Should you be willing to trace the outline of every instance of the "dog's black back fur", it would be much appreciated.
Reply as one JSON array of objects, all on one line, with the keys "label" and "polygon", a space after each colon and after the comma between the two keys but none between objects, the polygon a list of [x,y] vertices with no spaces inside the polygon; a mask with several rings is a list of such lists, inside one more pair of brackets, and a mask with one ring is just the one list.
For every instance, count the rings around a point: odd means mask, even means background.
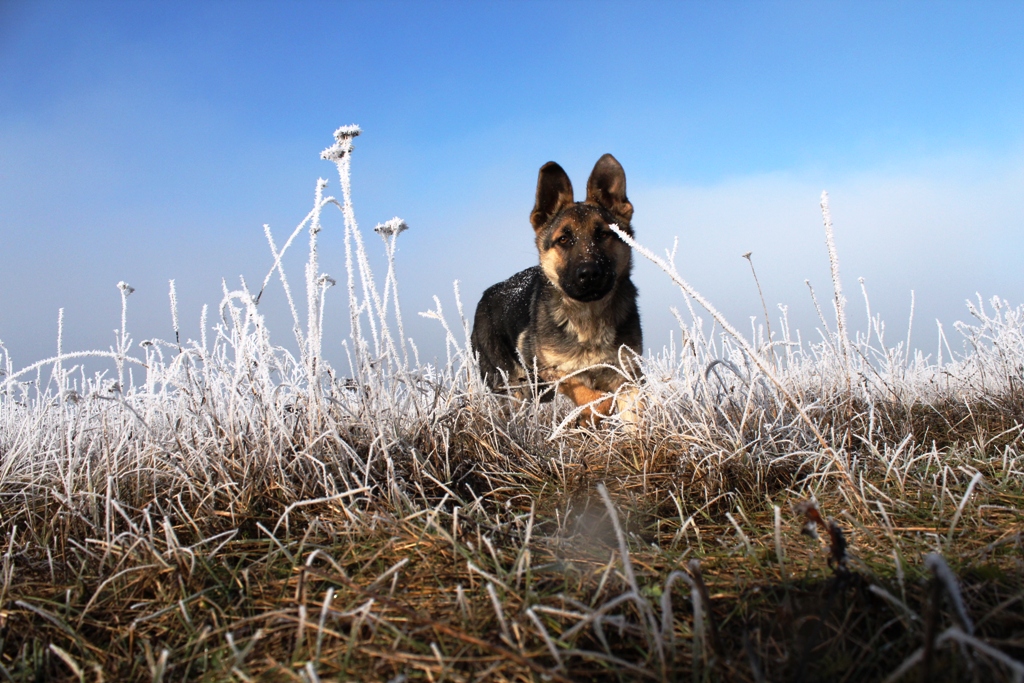
[{"label": "dog's black back fur", "polygon": [[542,283],[546,278],[538,265],[520,272],[508,279],[492,286],[485,291],[476,310],[471,340],[473,348],[479,355],[480,372],[493,390],[500,390],[504,385],[499,369],[506,374],[508,383],[513,386],[526,384],[527,377],[519,360],[517,345],[521,335],[529,326],[535,299]]}]

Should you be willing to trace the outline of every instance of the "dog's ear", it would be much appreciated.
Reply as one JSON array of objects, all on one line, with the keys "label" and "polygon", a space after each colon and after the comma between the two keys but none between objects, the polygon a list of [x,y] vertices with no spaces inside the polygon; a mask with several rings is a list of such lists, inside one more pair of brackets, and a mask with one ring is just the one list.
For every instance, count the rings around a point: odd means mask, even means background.
[{"label": "dog's ear", "polygon": [[535,231],[539,230],[546,224],[548,220],[562,209],[574,202],[573,190],[569,177],[560,165],[554,162],[548,162],[540,168],[537,187],[536,200],[530,219]]},{"label": "dog's ear", "polygon": [[587,203],[599,205],[607,209],[616,217],[623,219],[625,228],[629,225],[633,212],[633,207],[626,195],[626,180],[624,170],[612,154],[604,154],[596,163],[587,184]]}]

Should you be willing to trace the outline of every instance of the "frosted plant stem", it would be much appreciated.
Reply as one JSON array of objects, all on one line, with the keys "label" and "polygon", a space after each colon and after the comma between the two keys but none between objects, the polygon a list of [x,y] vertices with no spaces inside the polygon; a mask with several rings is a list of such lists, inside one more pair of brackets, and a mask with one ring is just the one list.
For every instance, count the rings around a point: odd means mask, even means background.
[{"label": "frosted plant stem", "polygon": [[782,545],[781,526],[781,511],[778,505],[773,506],[774,518],[775,549],[780,572],[783,583],[788,582],[788,577],[786,572]]},{"label": "frosted plant stem", "polygon": [[320,216],[323,203],[323,190],[328,182],[321,178],[316,183],[314,208],[309,230],[310,238],[308,262],[306,266],[307,324],[305,360],[312,403],[310,413],[310,429],[315,430],[317,415],[321,401],[321,387],[319,379],[319,367],[322,350],[320,316],[320,303],[322,295],[322,288],[318,276],[319,265],[318,254],[318,235],[321,230]]},{"label": "frosted plant stem", "polygon": [[827,336],[831,338],[831,333],[828,328],[827,323],[825,319],[813,287],[808,279],[805,279],[805,284],[808,288],[817,314]]},{"label": "frosted plant stem", "polygon": [[471,352],[471,329],[467,317],[465,316],[463,304],[461,298],[460,283],[458,279],[453,282],[453,292],[456,304],[456,309],[461,321],[464,333],[464,346],[465,352],[464,356],[468,356]]},{"label": "frosted plant stem", "polygon": [[126,329],[126,321],[127,297],[135,290],[127,283],[121,280],[117,286],[121,295],[121,324],[120,333],[118,341],[117,358],[118,385],[123,391],[124,385],[124,355],[126,354],[128,346],[128,339]]},{"label": "frosted plant stem", "polygon": [[305,352],[311,382],[316,372],[316,362],[319,355],[319,342],[317,338],[317,315],[319,311],[317,273],[319,267],[317,237],[322,228],[320,224],[321,203],[323,187],[326,182],[322,179],[318,179],[315,191],[314,211],[309,230],[309,255],[305,270],[307,307],[306,337],[307,341]]},{"label": "frosted plant stem", "polygon": [[674,655],[674,632],[673,619],[674,615],[671,602],[672,586],[677,579],[681,579],[690,586],[693,596],[692,602],[695,608],[695,614],[699,609],[700,598],[698,589],[690,576],[681,570],[675,570],[667,577],[661,598],[662,621],[661,625],[662,639],[668,648],[670,656]]},{"label": "frosted plant stem", "polygon": [[911,301],[906,344],[906,357],[907,361],[906,365],[909,369],[909,363],[911,356],[911,337],[914,317],[915,303],[915,294],[914,290],[911,290]]},{"label": "frosted plant stem", "polygon": [[200,342],[204,359],[208,353],[207,338],[207,327],[208,305],[204,304],[201,310],[200,327]]},{"label": "frosted plant stem", "polygon": [[336,281],[326,274],[321,274],[317,280],[319,305],[316,323],[316,333],[319,341],[318,346],[320,349],[320,353],[322,353],[323,330],[325,314],[326,293],[327,289],[335,285]]},{"label": "frosted plant stem", "polygon": [[[407,370],[409,366],[409,359],[404,329],[404,325],[399,300],[397,278],[392,274],[392,293],[395,309],[395,315],[399,339],[403,355],[403,364]],[[391,249],[389,255],[389,270],[393,271],[393,266],[395,255],[395,242],[397,239],[397,235],[393,238]]]},{"label": "frosted plant stem", "polygon": [[949,358],[949,362],[952,363],[955,359],[955,357],[949,346],[948,340],[944,332],[944,328],[940,320],[936,320],[938,326],[939,344],[939,368],[943,366],[941,358],[942,358],[941,350],[944,343]]},{"label": "frosted plant stem", "polygon": [[[353,147],[352,140],[362,132],[355,126],[347,126],[338,129],[335,133],[337,144],[325,151],[325,155],[332,150],[336,150],[334,156],[329,158],[336,164],[343,191],[343,204],[342,209],[346,230],[346,235],[350,236],[355,246],[355,255],[360,277],[363,299],[368,307],[376,304],[378,313],[381,307],[368,262],[362,236],[355,218],[353,205],[351,199],[351,159]],[[368,310],[367,318],[374,344],[375,353],[379,355],[382,349],[373,310]],[[346,265],[350,263],[348,250],[346,256]]]},{"label": "frosted plant stem", "polygon": [[[398,284],[395,269],[395,255],[398,235],[408,229],[407,224],[397,216],[390,220],[376,226],[374,230],[381,236],[385,244],[388,267],[383,298],[383,308],[380,313],[382,321],[385,319],[389,302],[389,295],[393,300],[395,308],[395,316],[400,344],[402,351],[402,367],[408,369],[408,354],[398,294]],[[393,345],[389,334],[389,342]]]},{"label": "frosted plant stem", "polygon": [[947,546],[952,542],[953,534],[957,524],[960,519],[967,502],[976,486],[982,478],[982,473],[979,471],[974,474],[959,504],[952,521],[947,536]]},{"label": "frosted plant stem", "polygon": [[865,302],[867,321],[866,335],[863,343],[864,343],[865,348],[870,346],[870,344],[872,333],[872,319],[869,299],[865,284],[865,279],[861,277],[857,279],[861,287],[862,294]]},{"label": "frosted plant stem", "polygon": [[549,634],[543,623],[532,608],[527,608],[526,613],[533,623],[538,632],[541,636],[548,650],[557,663],[556,669],[564,672],[564,664],[559,651]]},{"label": "frosted plant stem", "polygon": [[[104,358],[123,363],[127,362],[135,364],[141,367],[146,367],[146,363],[142,360],[121,354],[116,350],[101,351],[93,350],[94,351],[72,352],[63,354],[60,358],[64,360],[71,360],[81,358]],[[1,386],[8,390],[18,379],[47,365],[57,361],[57,357],[50,357],[32,364],[15,373],[9,370]]]},{"label": "frosted plant stem", "polygon": [[835,344],[835,339],[828,327],[814,290],[809,280],[805,279],[805,283],[809,290],[811,298],[817,314],[822,325],[825,339],[834,354],[838,357],[840,353]]},{"label": "frosted plant stem", "polygon": [[649,602],[643,598],[631,561],[627,543],[617,514],[607,489],[603,482],[599,482],[597,486],[599,494],[607,510],[615,532],[623,565],[623,574],[632,590],[635,603],[646,618],[647,624],[647,633],[652,645],[656,647],[664,674],[666,664],[664,644],[661,629]]},{"label": "frosted plant stem", "polygon": [[[357,248],[356,252],[359,265],[364,299],[367,303],[368,309],[368,319],[375,345],[375,351],[378,356],[385,354],[395,365],[399,365],[397,351],[386,320],[386,298],[384,302],[377,289],[367,256],[361,234],[357,229],[354,233]],[[377,331],[377,322],[380,326],[380,332]]]},{"label": "frosted plant stem", "polygon": [[[343,202],[341,208],[345,226],[345,258],[348,286],[351,332],[355,357],[355,372],[360,383],[365,383],[366,358],[361,329],[360,318],[361,305],[356,295],[355,271],[353,265],[353,241],[358,246],[361,242],[351,200],[350,158],[353,147],[353,139],[362,132],[357,125],[341,127],[333,133],[337,143],[321,152],[321,158],[331,161],[336,165],[342,190]],[[376,337],[372,314],[368,317],[372,334]],[[364,280],[364,300],[366,285]]]},{"label": "frosted plant stem", "polygon": [[62,364],[62,358],[63,352],[62,348],[63,328],[64,309],[60,308],[58,312],[57,355],[57,359],[55,364],[56,376],[58,384],[58,392],[62,394],[65,390],[65,386]]},{"label": "frosted plant stem", "polygon": [[500,628],[503,638],[509,646],[515,647],[515,640],[513,639],[507,623],[501,603],[493,583],[488,581],[486,585],[486,590],[491,601],[493,609],[498,620]]},{"label": "frosted plant stem", "polygon": [[629,235],[620,229],[618,225],[610,224],[610,228],[631,247],[660,267],[684,292],[698,302],[744,350],[758,368],[778,389],[797,412],[811,430],[826,454],[830,455],[835,464],[851,484],[855,483],[846,465],[834,450],[827,443],[816,426],[797,401],[776,376],[746,339],[726,320],[724,316],[678,274],[675,268],[638,243]]},{"label": "frosted plant stem", "polygon": [[849,385],[850,359],[849,346],[845,310],[845,299],[843,295],[839,269],[839,262],[834,240],[834,234],[829,206],[829,199],[827,191],[823,191],[821,197],[821,207],[826,236],[826,242],[830,263],[834,292],[834,302],[836,313],[838,344],[842,355],[842,360]]},{"label": "frosted plant stem", "polygon": [[[315,206],[295,228],[279,252],[277,251],[275,243],[272,237],[271,230],[269,224],[263,225],[265,235],[269,242],[274,261],[262,283],[260,291],[257,295],[256,300],[258,304],[275,270],[283,274],[281,262],[285,253],[306,225],[313,217],[318,208]],[[323,203],[331,202],[331,198],[326,198]],[[296,316],[296,324],[298,323]]]},{"label": "frosted plant stem", "polygon": [[[364,295],[368,300],[372,300],[373,308],[370,312],[371,327],[373,332],[378,355],[384,353],[396,367],[401,365],[396,347],[386,320],[387,296],[382,298],[378,292],[360,236],[357,244],[361,275],[363,281]],[[379,338],[373,323],[373,314],[375,310],[380,327]]]},{"label": "frosted plant stem", "polygon": [[442,306],[439,298],[435,295],[433,298],[436,308],[433,310],[418,313],[420,316],[437,320],[441,323],[446,335],[447,370],[450,372],[452,368],[452,348],[458,349],[458,343],[449,326],[444,316]]},{"label": "frosted plant stem", "polygon": [[765,319],[766,328],[768,339],[766,346],[768,351],[771,355],[774,363],[774,353],[772,345],[773,337],[771,332],[770,321],[762,289],[757,276],[752,259],[752,252],[745,252],[742,257],[748,260],[759,295],[761,301]]},{"label": "frosted plant stem", "polygon": [[178,312],[177,298],[175,284],[175,280],[171,279],[169,282],[169,296],[172,319],[172,325],[175,336],[175,342],[178,346],[179,354],[182,350],[180,340]]},{"label": "frosted plant stem", "polygon": [[289,285],[281,261],[284,253],[312,216],[312,211],[294,231],[279,253],[276,248],[269,225],[264,223],[264,230],[275,262],[265,278],[260,291],[257,295],[255,300],[258,304],[267,285],[276,269],[279,274],[293,320],[293,330],[299,349],[305,348],[305,343],[301,331],[297,312]]}]

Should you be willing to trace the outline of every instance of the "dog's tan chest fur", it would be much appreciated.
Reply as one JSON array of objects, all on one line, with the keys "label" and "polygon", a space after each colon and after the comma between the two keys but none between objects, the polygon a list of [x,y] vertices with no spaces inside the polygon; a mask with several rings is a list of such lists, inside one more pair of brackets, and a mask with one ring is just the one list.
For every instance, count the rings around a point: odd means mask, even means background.
[{"label": "dog's tan chest fur", "polygon": [[607,300],[591,303],[575,302],[566,298],[553,310],[553,318],[557,324],[564,327],[566,331],[575,336],[580,345],[598,348],[611,348],[614,343],[616,332],[615,327],[608,319],[607,308]]},{"label": "dog's tan chest fur", "polygon": [[608,319],[604,302],[582,303],[566,300],[552,312],[554,320],[575,341],[571,344],[539,344],[536,353],[539,366],[546,381],[555,381],[571,373],[600,364],[616,364],[615,327]]}]

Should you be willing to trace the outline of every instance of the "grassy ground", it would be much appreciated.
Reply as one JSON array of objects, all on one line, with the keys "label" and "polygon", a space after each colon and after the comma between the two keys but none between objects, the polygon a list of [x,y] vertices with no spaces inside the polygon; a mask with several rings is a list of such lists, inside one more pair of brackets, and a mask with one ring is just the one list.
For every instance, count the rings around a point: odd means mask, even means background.
[{"label": "grassy ground", "polygon": [[[566,404],[517,403],[484,391],[460,329],[436,309],[451,354],[444,368],[422,365],[402,332],[393,262],[400,221],[377,226],[390,260],[382,288],[370,271],[347,191],[352,129],[347,127],[324,155],[338,164],[343,200],[323,196],[318,182],[314,209],[279,249],[267,229],[274,264],[263,284],[279,278],[293,311],[298,358],[272,343],[258,308],[261,291],[226,291],[212,328],[203,313],[201,340],[180,342],[171,286],[175,341],[134,345],[123,321],[117,345],[110,353],[64,354],[17,372],[0,349],[0,678],[19,681],[326,680],[434,681],[671,680],[703,681],[1024,680],[1024,518],[1024,312],[996,299],[971,309],[976,323],[957,327],[964,347],[934,360],[885,343],[881,321],[850,339],[838,287],[836,328],[815,345],[797,345],[782,319],[768,340],[707,333],[698,315],[681,327],[682,344],[644,361],[642,420],[635,429],[616,420],[580,429]],[[349,252],[350,376],[344,379],[321,361],[323,299],[332,280],[318,271],[316,240],[323,208],[342,209]],[[309,227],[304,326],[279,261],[296,236]],[[83,354],[107,358],[118,377],[87,376],[75,363]],[[701,301],[668,263],[660,263],[688,297]],[[132,288],[121,283],[123,306]]]},{"label": "grassy ground", "polygon": [[[15,680],[344,679],[379,680],[635,680],[880,680],[951,625],[1018,660],[1024,655],[1022,535],[1019,416],[989,410],[938,432],[924,409],[903,416],[905,433],[932,433],[935,451],[908,440],[901,456],[889,442],[838,453],[855,477],[815,477],[794,457],[767,465],[765,453],[740,454],[712,477],[683,456],[690,450],[717,446],[690,435],[609,440],[608,434],[578,430],[551,444],[530,439],[527,415],[512,415],[507,429],[485,427],[471,405],[454,409],[436,430],[387,446],[393,491],[363,488],[344,444],[369,459],[369,444],[355,432],[317,441],[319,448],[272,456],[243,441],[210,456],[206,474],[166,482],[143,471],[120,473],[147,485],[125,493],[98,489],[74,502],[53,496],[4,496],[2,673]],[[1013,670],[986,653],[945,640],[907,674],[907,680],[1011,680]],[[799,506],[813,496],[844,536],[848,557],[832,549],[827,529],[819,527],[817,540],[803,531],[809,515]],[[335,473],[343,491],[311,499],[298,493],[319,467]],[[956,575],[955,595],[923,564],[927,553],[940,553]]]}]

